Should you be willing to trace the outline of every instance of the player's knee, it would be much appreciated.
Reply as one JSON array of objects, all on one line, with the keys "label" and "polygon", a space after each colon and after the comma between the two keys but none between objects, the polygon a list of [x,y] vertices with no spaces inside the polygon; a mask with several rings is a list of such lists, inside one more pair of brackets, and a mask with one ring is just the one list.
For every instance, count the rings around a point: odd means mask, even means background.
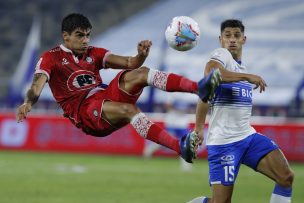
[{"label": "player's knee", "polygon": [[141,66],[138,70],[138,77],[141,81],[142,82],[146,83],[148,75],[149,70],[150,69],[144,66],[142,68]]},{"label": "player's knee", "polygon": [[139,68],[132,71],[132,72],[134,75],[134,76],[131,82],[138,84],[145,84],[147,81],[148,74],[149,70],[150,69],[144,66],[143,66]]},{"label": "player's knee", "polygon": [[293,171],[289,171],[284,174],[282,174],[282,175],[277,181],[278,184],[284,187],[291,187],[293,183],[294,178],[294,174]]},{"label": "player's knee", "polygon": [[142,74],[146,74],[144,75],[148,74],[148,73],[150,69],[149,68],[145,66],[141,66],[141,67],[136,70],[139,70]]}]

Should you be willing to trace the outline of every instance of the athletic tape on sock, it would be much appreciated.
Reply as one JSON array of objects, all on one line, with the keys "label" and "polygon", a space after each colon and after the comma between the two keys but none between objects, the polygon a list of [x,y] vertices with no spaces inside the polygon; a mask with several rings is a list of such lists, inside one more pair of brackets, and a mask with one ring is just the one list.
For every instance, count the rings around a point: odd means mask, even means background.
[{"label": "athletic tape on sock", "polygon": [[169,74],[164,72],[153,69],[150,69],[148,73],[147,83],[152,86],[162,90],[166,90],[167,80]]},{"label": "athletic tape on sock", "polygon": [[138,134],[145,138],[147,137],[148,132],[150,128],[153,124],[145,115],[144,113],[137,113],[131,120],[131,124],[134,128]]}]

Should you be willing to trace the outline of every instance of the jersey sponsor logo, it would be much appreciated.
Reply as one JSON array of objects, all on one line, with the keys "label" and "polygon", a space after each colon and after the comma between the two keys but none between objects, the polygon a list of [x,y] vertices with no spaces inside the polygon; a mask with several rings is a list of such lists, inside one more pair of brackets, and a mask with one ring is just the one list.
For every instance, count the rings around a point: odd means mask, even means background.
[{"label": "jersey sponsor logo", "polygon": [[69,90],[72,91],[79,90],[83,90],[91,88],[96,85],[96,79],[93,72],[84,70],[74,72],[68,79],[67,84]]},{"label": "jersey sponsor logo", "polygon": [[239,96],[240,94],[240,88],[238,87],[232,87],[232,95],[235,96]]},{"label": "jersey sponsor logo", "polygon": [[251,85],[243,82],[236,82],[234,83],[220,84],[216,91],[216,94],[211,104],[217,106],[229,106],[248,107],[252,106],[252,89]]},{"label": "jersey sponsor logo", "polygon": [[245,97],[252,98],[252,90],[247,88],[233,87],[232,88],[232,96],[240,96]]}]

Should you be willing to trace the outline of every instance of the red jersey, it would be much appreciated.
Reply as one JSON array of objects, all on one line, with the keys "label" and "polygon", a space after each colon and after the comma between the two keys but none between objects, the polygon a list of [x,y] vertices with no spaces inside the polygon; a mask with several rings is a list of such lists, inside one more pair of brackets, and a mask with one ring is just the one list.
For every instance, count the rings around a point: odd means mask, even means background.
[{"label": "red jersey", "polygon": [[78,113],[81,103],[86,97],[88,93],[102,82],[99,72],[100,69],[105,68],[105,58],[109,53],[107,49],[92,47],[90,46],[85,54],[81,58],[77,58],[72,52],[72,51],[61,45],[44,53],[37,64],[35,73],[43,73],[47,75],[50,88],[55,99],[64,111],[64,116],[69,118],[77,125],[79,122],[79,118]]}]

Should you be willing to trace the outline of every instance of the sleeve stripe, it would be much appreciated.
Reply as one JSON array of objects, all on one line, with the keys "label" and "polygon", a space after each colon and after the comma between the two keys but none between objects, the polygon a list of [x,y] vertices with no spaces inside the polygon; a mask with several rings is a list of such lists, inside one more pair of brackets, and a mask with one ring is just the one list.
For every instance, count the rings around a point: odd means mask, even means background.
[{"label": "sleeve stripe", "polygon": [[219,62],[224,68],[225,66],[224,62],[223,62],[220,60],[216,58],[213,58],[209,59],[217,62]]},{"label": "sleeve stripe", "polygon": [[105,65],[106,65],[106,61],[107,57],[112,53],[109,51],[107,52],[106,52],[103,58],[102,66],[105,68],[106,68]]},{"label": "sleeve stripe", "polygon": [[46,71],[41,69],[38,69],[35,71],[35,75],[37,73],[41,73],[46,75],[49,82],[50,75],[49,77],[49,75]]}]

